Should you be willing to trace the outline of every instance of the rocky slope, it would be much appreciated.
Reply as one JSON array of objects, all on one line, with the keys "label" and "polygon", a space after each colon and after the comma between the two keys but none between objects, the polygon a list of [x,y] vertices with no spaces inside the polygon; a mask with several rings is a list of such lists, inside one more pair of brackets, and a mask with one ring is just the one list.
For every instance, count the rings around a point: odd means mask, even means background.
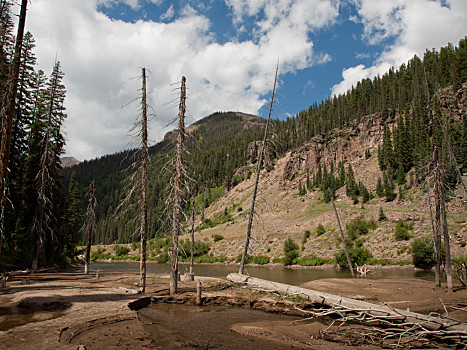
[{"label": "rocky slope", "polygon": [[[361,123],[342,130],[335,130],[325,139],[319,135],[300,147],[289,152],[277,161],[272,170],[262,170],[251,243],[251,255],[266,255],[272,258],[283,256],[284,239],[291,238],[301,246],[300,257],[315,255],[324,258],[332,258],[341,248],[336,219],[331,203],[324,203],[322,193],[318,190],[299,197],[298,190],[299,184],[306,182],[306,173],[314,174],[319,160],[329,167],[332,160],[335,165],[340,161],[352,165],[357,182],[362,181],[374,194],[378,177],[382,177],[377,160],[377,147],[383,136],[383,126],[378,115],[371,115],[361,119]],[[376,259],[383,259],[390,263],[409,263],[411,259],[408,248],[412,240],[423,235],[431,235],[431,221],[427,196],[417,188],[409,188],[403,201],[386,202],[383,198],[373,198],[363,207],[359,204],[354,205],[352,200],[345,195],[345,187],[337,191],[336,204],[343,227],[353,219],[360,216],[366,219],[374,219],[378,224],[377,228],[364,237],[363,247],[368,248]],[[232,259],[241,253],[247,229],[248,217],[254,181],[254,175],[247,180],[239,183],[205,211],[205,218],[214,219],[221,216],[226,210],[233,217],[232,221],[196,233],[196,240],[208,241],[211,245],[211,253],[215,256],[225,256]],[[457,199],[448,203],[450,231],[453,257],[467,256],[465,242],[467,238],[467,202]],[[393,232],[398,219],[413,223],[410,241],[395,241]],[[314,234],[318,224],[324,225],[326,232],[319,237]],[[380,205],[389,219],[378,223]],[[312,231],[311,236],[303,246],[302,240],[306,230]],[[256,143],[248,148],[247,155],[253,156],[257,147]],[[201,216],[196,219],[196,226],[202,227]],[[372,156],[366,160],[365,150],[370,150]],[[213,236],[219,235],[225,238],[214,242]],[[460,199],[466,194],[459,190]],[[392,124],[394,119],[385,122]]]}]

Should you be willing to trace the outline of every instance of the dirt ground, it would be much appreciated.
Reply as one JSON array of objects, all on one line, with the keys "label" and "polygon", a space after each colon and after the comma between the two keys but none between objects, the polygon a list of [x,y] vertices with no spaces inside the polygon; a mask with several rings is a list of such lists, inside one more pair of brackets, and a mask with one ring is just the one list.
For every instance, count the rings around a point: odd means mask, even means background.
[{"label": "dirt ground", "polygon": [[[78,272],[57,272],[33,274],[27,281],[24,277],[15,277],[9,280],[5,289],[0,289],[0,349],[197,349],[234,348],[231,341],[222,337],[228,332],[233,340],[241,334],[247,343],[243,348],[298,349],[378,349],[374,346],[352,344],[352,337],[336,335],[357,331],[360,325],[344,326],[330,338],[321,336],[328,325],[314,321],[290,323],[300,318],[294,315],[294,301],[281,300],[269,294],[230,284],[223,280],[199,277],[203,284],[203,296],[206,303],[221,305],[221,310],[193,306],[196,282],[180,282],[178,295],[174,298],[168,298],[168,275],[148,274],[146,295],[172,303],[185,304],[186,310],[148,308],[138,311],[131,311],[128,304],[145,296],[132,293],[139,278],[136,273],[101,273],[98,280],[94,273],[88,275]],[[356,280],[324,279],[305,283],[303,287],[377,303],[387,302],[394,307],[422,313],[436,312],[445,313],[443,303],[450,317],[467,322],[467,290],[456,287],[454,294],[448,294],[446,288],[435,289],[432,282],[415,279]],[[232,316],[226,312],[233,305],[255,305],[255,309],[273,312],[266,315],[236,314]],[[182,320],[190,319],[190,326],[184,326]],[[197,332],[205,332],[195,338]]]}]

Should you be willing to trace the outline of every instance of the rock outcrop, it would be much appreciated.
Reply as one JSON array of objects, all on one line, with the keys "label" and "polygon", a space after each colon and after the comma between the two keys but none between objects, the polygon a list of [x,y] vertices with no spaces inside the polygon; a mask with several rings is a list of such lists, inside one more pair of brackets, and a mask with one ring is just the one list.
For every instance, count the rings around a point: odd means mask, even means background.
[{"label": "rock outcrop", "polygon": [[365,157],[366,150],[374,150],[383,139],[383,128],[385,123],[393,124],[394,120],[389,119],[383,122],[379,113],[363,117],[358,125],[354,125],[344,129],[335,129],[329,132],[328,136],[320,135],[316,135],[308,142],[296,149],[291,151],[283,171],[282,180],[285,181],[292,180],[298,174],[308,171],[310,174],[314,175],[320,162],[322,166],[326,165],[329,170],[332,161],[336,168],[339,162],[349,163],[356,159]]}]

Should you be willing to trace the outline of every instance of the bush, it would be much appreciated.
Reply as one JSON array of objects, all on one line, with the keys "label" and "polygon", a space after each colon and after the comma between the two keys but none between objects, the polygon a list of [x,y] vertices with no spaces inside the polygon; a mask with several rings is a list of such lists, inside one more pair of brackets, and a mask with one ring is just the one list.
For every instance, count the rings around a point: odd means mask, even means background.
[{"label": "bush", "polygon": [[370,229],[376,229],[377,225],[375,221],[371,220],[367,221],[358,216],[357,218],[353,220],[348,224],[346,226],[347,234],[348,238],[352,241],[356,240],[359,237],[368,233]]},{"label": "bush", "polygon": [[[245,259],[245,263],[247,264],[252,262],[253,260],[253,258],[248,254],[247,254]],[[236,262],[241,262],[243,253],[240,253],[236,258]]]},{"label": "bush", "polygon": [[284,265],[288,265],[292,264],[295,259],[298,258],[299,254],[299,247],[291,238],[287,238],[285,242],[284,243],[284,252],[285,256],[284,261]]},{"label": "bush", "polygon": [[326,263],[327,261],[328,260],[319,257],[313,256],[309,256],[311,257],[299,258],[297,260],[298,265],[305,266],[320,266]]},{"label": "bush", "polygon": [[266,256],[257,256],[253,258],[253,263],[256,264],[262,265],[267,264],[270,262],[270,258]]},{"label": "bush", "polygon": [[306,243],[311,234],[312,233],[308,230],[305,230],[304,235],[302,241],[302,242],[303,247]]},{"label": "bush", "polygon": [[168,253],[163,253],[156,257],[155,258],[154,260],[158,262],[164,263],[169,261],[169,257]]},{"label": "bush", "polygon": [[277,263],[281,263],[281,265],[284,261],[284,259],[279,257],[274,257],[272,261],[272,263],[276,264]]},{"label": "bush", "polygon": [[409,240],[410,238],[410,234],[409,230],[413,230],[413,222],[412,224],[408,224],[402,220],[399,220],[396,224],[396,226],[394,230],[394,236],[397,241]]},{"label": "bush", "polygon": [[[210,247],[208,243],[199,241],[195,241],[194,248],[194,255],[195,257],[200,256],[207,255],[210,249]],[[180,242],[179,251],[179,255],[183,258],[185,258],[191,256],[191,243],[188,239],[186,240],[181,240]]]},{"label": "bush", "polygon": [[315,231],[316,236],[319,236],[323,235],[326,231],[325,227],[321,224],[318,224],[318,225]]},{"label": "bush", "polygon": [[425,269],[429,269],[434,266],[435,262],[435,257],[434,246],[432,238],[428,236],[423,237],[414,240],[411,245],[411,250],[414,266],[420,268]]},{"label": "bush", "polygon": [[379,212],[379,216],[378,221],[381,221],[379,222],[387,220],[387,217],[384,212],[382,206],[380,206]]},{"label": "bush", "polygon": [[115,254],[117,257],[121,257],[127,255],[130,251],[131,250],[127,247],[118,245],[114,247]]},{"label": "bush", "polygon": [[[352,265],[358,264],[359,265],[364,265],[373,257],[371,253],[368,249],[359,247],[357,248],[348,248],[349,255]],[[336,262],[339,266],[347,268],[348,264],[344,249],[343,248],[340,252],[335,255]]]},{"label": "bush", "polygon": [[218,234],[215,234],[211,237],[213,237],[214,242],[216,242],[220,241],[224,239],[224,236]]}]

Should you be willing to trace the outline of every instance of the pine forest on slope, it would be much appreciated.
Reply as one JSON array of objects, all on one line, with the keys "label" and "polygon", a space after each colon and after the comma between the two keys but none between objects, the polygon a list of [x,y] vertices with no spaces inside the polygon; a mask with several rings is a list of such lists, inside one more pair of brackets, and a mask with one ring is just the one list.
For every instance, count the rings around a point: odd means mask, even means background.
[{"label": "pine forest on slope", "polygon": [[[339,205],[351,212],[362,205],[390,208],[396,203],[422,205],[408,197],[412,186],[420,194],[426,193],[433,138],[442,152],[441,157],[445,182],[453,192],[459,180],[449,152],[450,148],[462,171],[467,171],[467,118],[466,114],[467,38],[460,41],[459,46],[448,45],[439,51],[427,51],[422,59],[417,57],[379,77],[363,80],[346,93],[312,105],[291,118],[275,121],[267,144],[265,177],[275,178],[270,189],[276,191],[264,206],[274,206],[279,214],[289,200],[298,201],[288,219],[293,226],[306,216],[307,224],[296,230],[294,240],[307,231],[317,212],[325,212],[330,199],[342,200]],[[85,243],[81,229],[87,200],[85,192],[93,179],[96,185],[96,235],[93,243],[129,243],[138,240],[136,209],[129,207],[119,213],[114,213],[124,196],[123,183],[134,156],[133,151],[125,151],[61,169],[60,157],[63,152],[64,140],[61,128],[66,115],[63,103],[66,94],[60,63],[56,61],[49,79],[41,70],[35,71],[34,40],[32,33],[24,34],[15,117],[13,121],[9,181],[9,201],[6,210],[0,260],[4,271],[19,266],[29,266],[37,251],[37,243],[41,243],[40,265],[71,261],[77,254],[76,245]],[[227,242],[219,232],[212,236],[212,227],[222,227],[226,232],[236,227],[236,238],[245,234],[233,223],[245,213],[238,197],[239,188],[244,190],[243,201],[247,197],[248,186],[261,142],[264,119],[238,112],[216,112],[188,127],[185,160],[187,175],[185,198],[185,212],[190,209],[190,198],[194,195],[198,229],[203,240],[196,243],[200,254],[236,255],[238,243]],[[148,238],[165,238],[170,231],[169,203],[174,134],[170,131],[163,140],[150,148],[148,200],[149,205]],[[0,17],[2,27],[0,51],[0,83],[4,92],[12,62],[14,45],[13,24],[8,1],[2,1]],[[281,255],[283,243],[288,232],[278,232],[266,239],[269,247],[255,255],[270,254]],[[363,158],[373,165],[373,176],[365,179],[361,174],[367,168],[351,166]],[[375,131],[369,144],[360,133],[360,129]],[[368,148],[353,152],[351,143],[356,141]],[[428,100],[435,114],[432,128],[428,115]],[[320,254],[309,250],[303,238],[302,254]],[[315,211],[308,207],[305,198],[320,209]],[[332,147],[342,153],[326,156]],[[322,224],[332,231],[331,223],[323,219]],[[396,199],[395,184],[399,185],[400,198]],[[38,185],[38,174],[43,174],[42,186]],[[352,214],[346,214],[347,225],[353,219]],[[457,225],[459,234],[465,234],[465,228]],[[260,206],[258,213],[267,213]],[[352,148],[350,152],[344,150],[343,146]]]}]

